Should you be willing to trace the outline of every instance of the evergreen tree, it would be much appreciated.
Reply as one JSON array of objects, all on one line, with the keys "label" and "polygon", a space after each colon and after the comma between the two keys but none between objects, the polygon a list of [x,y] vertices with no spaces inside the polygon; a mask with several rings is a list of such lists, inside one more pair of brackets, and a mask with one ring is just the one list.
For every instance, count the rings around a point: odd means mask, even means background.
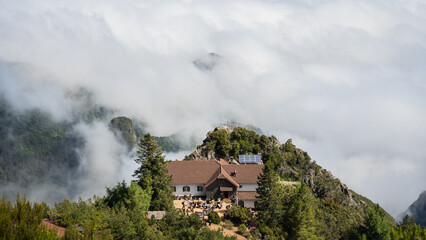
[{"label": "evergreen tree", "polygon": [[360,232],[363,236],[365,234],[366,238],[370,240],[390,240],[390,227],[389,225],[382,216],[378,213],[376,209],[372,208],[367,212],[367,213],[365,217],[363,226],[361,226]]},{"label": "evergreen tree", "polygon": [[291,228],[289,233],[290,235],[290,239],[296,239],[300,240],[309,239],[321,239],[316,236],[316,230],[315,226],[317,225],[315,218],[315,205],[313,201],[312,193],[305,183],[304,184],[303,180],[297,196],[290,212],[290,217],[289,221]]},{"label": "evergreen tree", "polygon": [[146,191],[151,192],[151,201],[149,210],[153,211],[166,210],[171,210],[173,207],[173,198],[171,182],[171,176],[168,175],[165,159],[162,149],[157,145],[157,141],[148,133],[141,138],[138,153],[138,158],[134,160],[141,166],[135,171],[133,176],[138,178],[139,180],[138,184]]},{"label": "evergreen tree", "polygon": [[259,196],[256,203],[256,206],[259,211],[257,217],[259,230],[265,235],[271,235],[271,230],[275,236],[285,235],[288,215],[288,210],[294,191],[292,186],[281,183],[277,173],[265,166],[263,175],[259,178],[257,192]]},{"label": "evergreen tree", "polygon": [[416,226],[416,219],[413,217],[406,214],[403,219],[398,225],[399,228],[400,226],[402,230],[405,231],[409,231],[413,230]]}]

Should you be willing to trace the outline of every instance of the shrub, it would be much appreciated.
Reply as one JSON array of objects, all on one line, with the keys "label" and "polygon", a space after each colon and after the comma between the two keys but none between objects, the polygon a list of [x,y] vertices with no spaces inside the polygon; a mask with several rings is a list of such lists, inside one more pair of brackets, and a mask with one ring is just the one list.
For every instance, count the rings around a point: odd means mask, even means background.
[{"label": "shrub", "polygon": [[210,221],[215,224],[220,224],[221,221],[219,216],[217,212],[213,211],[211,211],[208,215],[208,220],[212,220]]},{"label": "shrub", "polygon": [[0,199],[0,239],[59,239],[59,238],[54,231],[48,229],[40,224],[45,215],[46,207],[44,203],[40,204],[36,203],[30,203],[26,197],[21,198],[18,194],[14,203],[13,203],[3,198]]},{"label": "shrub", "polygon": [[225,220],[223,225],[224,227],[225,228],[231,230],[233,226],[232,222],[229,220]]},{"label": "shrub", "polygon": [[245,225],[244,224],[240,224],[238,227],[238,231],[241,235],[245,235],[247,233],[247,229]]},{"label": "shrub", "polygon": [[234,205],[232,207],[226,210],[226,212],[229,217],[231,221],[237,224],[242,224],[240,223],[247,224],[252,219],[253,215],[248,209],[240,206]]}]

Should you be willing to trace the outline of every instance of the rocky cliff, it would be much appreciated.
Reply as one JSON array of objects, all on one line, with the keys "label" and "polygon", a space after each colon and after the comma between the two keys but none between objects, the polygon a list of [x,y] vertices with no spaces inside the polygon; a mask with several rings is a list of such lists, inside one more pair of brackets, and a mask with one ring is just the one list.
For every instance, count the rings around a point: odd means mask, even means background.
[{"label": "rocky cliff", "polygon": [[421,225],[422,226],[426,226],[426,191],[425,191],[421,193],[416,201],[411,204],[407,210],[403,215],[407,214],[415,218],[416,219],[416,223]]}]

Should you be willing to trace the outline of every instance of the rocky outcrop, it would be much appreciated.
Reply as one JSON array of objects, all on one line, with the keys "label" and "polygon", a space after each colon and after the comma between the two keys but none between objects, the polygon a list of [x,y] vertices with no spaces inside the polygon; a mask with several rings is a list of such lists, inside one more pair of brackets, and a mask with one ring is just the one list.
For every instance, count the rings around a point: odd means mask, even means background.
[{"label": "rocky outcrop", "polygon": [[219,158],[216,154],[214,150],[209,150],[205,148],[199,147],[201,148],[198,148],[192,153],[188,156],[186,160],[219,160]]},{"label": "rocky outcrop", "polygon": [[357,205],[356,201],[354,200],[351,192],[348,187],[339,180],[334,177],[331,172],[324,169],[320,169],[316,171],[310,168],[307,175],[303,176],[303,180],[306,184],[313,192],[317,197],[324,198],[329,198],[345,206]]},{"label": "rocky outcrop", "polygon": [[203,160],[217,160],[221,159],[221,158],[232,162],[233,158],[229,156],[219,156],[214,149],[210,149],[207,144],[212,141],[212,133],[214,132],[221,131],[225,131],[229,136],[231,135],[233,131],[230,127],[226,126],[218,126],[220,127],[216,127],[213,131],[209,131],[206,135],[206,139],[204,140],[202,145],[199,145],[195,151],[188,156],[187,156],[186,160],[196,160],[194,159]]},{"label": "rocky outcrop", "polygon": [[426,226],[426,191],[423,191],[419,196],[417,200],[411,204],[407,210],[401,215],[403,216],[408,215],[413,217],[416,219],[416,223],[421,225],[422,226]]},{"label": "rocky outcrop", "polygon": [[129,149],[131,149],[135,146],[137,138],[133,127],[133,123],[132,120],[126,117],[116,117],[111,120],[110,124],[110,128],[114,130],[114,132],[118,134],[126,143]]}]

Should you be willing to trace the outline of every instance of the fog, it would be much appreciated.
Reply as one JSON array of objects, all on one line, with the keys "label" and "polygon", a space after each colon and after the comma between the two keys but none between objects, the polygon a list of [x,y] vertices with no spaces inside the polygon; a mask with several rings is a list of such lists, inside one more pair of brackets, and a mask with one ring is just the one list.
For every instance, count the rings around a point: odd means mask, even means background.
[{"label": "fog", "polygon": [[[18,1],[0,0],[0,49],[1,73],[0,91],[18,112],[36,107],[48,112],[58,121],[67,120],[80,105],[68,97],[67,93],[83,88],[92,93],[95,102],[112,109],[118,113],[146,123],[148,130],[155,135],[182,133],[202,140],[213,124],[230,120],[254,125],[284,141],[288,138],[309,153],[311,157],[354,190],[378,203],[395,216],[405,210],[426,187],[425,162],[426,130],[424,126],[426,114],[425,87],[426,67],[426,4],[417,0],[323,1],[190,1],[149,1],[133,0],[116,2],[103,0],[62,2],[50,0],[41,2],[28,0]],[[75,129],[86,134],[87,152],[83,153],[82,161],[85,171],[109,173],[126,158],[120,152],[123,146],[101,123],[90,126],[80,126]],[[103,177],[89,180],[104,185],[117,178]],[[23,70],[11,67],[15,62],[27,66]],[[220,57],[212,59],[208,53],[217,53]],[[102,157],[107,164],[99,164]],[[200,67],[200,60],[207,68]]]}]

